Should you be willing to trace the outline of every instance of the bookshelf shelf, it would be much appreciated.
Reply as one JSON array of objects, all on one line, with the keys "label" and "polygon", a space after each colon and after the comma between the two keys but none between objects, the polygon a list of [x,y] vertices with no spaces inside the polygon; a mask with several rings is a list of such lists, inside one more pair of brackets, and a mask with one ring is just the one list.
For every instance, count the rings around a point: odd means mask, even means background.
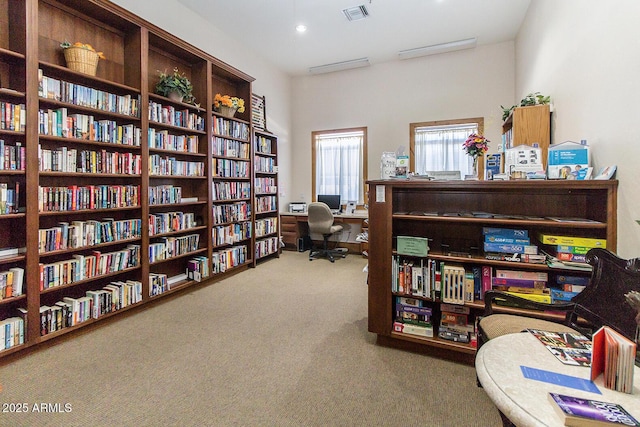
[{"label": "bookshelf shelf", "polygon": [[[481,268],[546,273],[549,277],[549,285],[557,286],[557,275],[573,275],[588,279],[590,275],[589,269],[576,271],[567,266],[557,269],[543,264],[486,259],[483,250],[483,227],[526,229],[533,239],[539,233],[606,239],[608,249],[615,251],[617,243],[616,229],[617,181],[472,181],[426,182],[381,180],[368,182],[370,194],[375,194],[378,200],[369,206],[369,331],[377,334],[380,343],[416,351],[430,351],[436,348],[443,356],[471,363],[476,350],[469,344],[438,338],[438,327],[442,312],[443,299],[434,291],[435,298],[392,290],[393,258],[398,256],[397,244],[398,236],[427,237],[429,249],[427,257],[407,257],[417,263],[423,260],[434,264],[437,272],[445,266],[463,266],[466,273]],[[416,298],[431,308],[435,339],[394,331],[395,303],[398,297]],[[501,218],[478,218],[467,216],[437,216],[408,213],[429,211],[453,213],[464,212],[491,212]],[[471,325],[485,311],[482,299],[464,302],[464,308],[469,310],[468,321]],[[557,319],[559,315],[549,312],[538,312],[538,318]],[[587,221],[560,222],[548,218],[581,218]],[[523,312],[515,308],[499,307],[500,311],[507,313]],[[544,218],[539,220],[506,219],[523,216]]]}]

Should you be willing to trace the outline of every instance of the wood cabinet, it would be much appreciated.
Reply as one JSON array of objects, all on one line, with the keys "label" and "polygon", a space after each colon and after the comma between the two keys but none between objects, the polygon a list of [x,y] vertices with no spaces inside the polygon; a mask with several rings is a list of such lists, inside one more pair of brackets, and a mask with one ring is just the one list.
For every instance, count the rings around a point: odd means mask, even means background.
[{"label": "wood cabinet", "polygon": [[[0,358],[65,334],[205,280],[213,281],[255,265],[255,197],[263,195],[254,189],[254,162],[250,108],[230,119],[219,116],[212,109],[214,93],[242,97],[249,106],[253,78],[106,0],[0,0],[0,101],[3,113],[0,129],[0,226],[9,233],[0,233],[0,247],[18,250],[0,258],[0,327],[10,324],[12,340],[0,347]],[[195,106],[154,94],[159,72],[176,68],[194,84]],[[103,53],[94,76],[68,69],[61,46],[64,41],[87,43]],[[22,270],[24,276],[22,292],[2,286],[3,279]],[[277,164],[276,152],[259,154]],[[277,218],[277,198],[274,211],[262,216]]]},{"label": "wood cabinet", "polygon": [[273,256],[278,257],[281,251],[280,245],[279,220],[278,174],[277,153],[277,136],[254,128],[253,137],[254,161],[254,182],[255,226],[255,260],[261,260]]},{"label": "wood cabinet", "polygon": [[[531,237],[540,232],[549,234],[606,239],[608,249],[616,251],[617,181],[419,181],[381,180],[368,182],[371,198],[369,208],[369,273],[368,330],[377,334],[379,343],[420,351],[431,351],[453,358],[472,363],[476,350],[472,345],[438,338],[438,325],[441,314],[442,297],[413,296],[432,309],[433,338],[395,332],[393,327],[395,318],[394,300],[407,294],[392,291],[393,259],[397,254],[398,236],[428,238],[428,257],[414,257],[415,264],[431,261],[463,267],[468,273],[475,267],[510,269],[547,273],[550,277],[549,284],[559,275],[568,274],[567,270],[550,268],[547,264],[537,264],[486,259],[483,253],[483,227],[526,229]],[[469,323],[483,313],[483,300],[463,303],[470,310]],[[556,219],[572,217],[588,220],[581,222],[561,222]],[[588,272],[571,273],[590,277]]]},{"label": "wood cabinet", "polygon": [[532,146],[537,145],[541,149],[542,163],[546,171],[548,155],[548,149],[551,142],[551,117],[550,106],[548,105],[540,105],[521,107],[516,107],[511,114],[503,124],[502,129],[502,135],[504,148],[507,149],[522,145]]}]

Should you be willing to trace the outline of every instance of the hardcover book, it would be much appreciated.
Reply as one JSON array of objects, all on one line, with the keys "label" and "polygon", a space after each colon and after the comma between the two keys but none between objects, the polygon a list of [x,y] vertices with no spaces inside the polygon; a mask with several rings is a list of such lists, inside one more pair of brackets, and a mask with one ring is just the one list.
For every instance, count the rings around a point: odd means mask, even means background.
[{"label": "hardcover book", "polygon": [[591,368],[591,381],[595,380],[601,373],[604,373],[604,387],[626,393],[632,393],[633,389],[634,364],[636,353],[636,343],[607,326],[603,326],[593,334],[593,352]]},{"label": "hardcover book", "polygon": [[640,426],[640,423],[619,404],[558,394],[556,393],[549,393],[549,398],[556,411],[563,421],[565,426],[574,427],[592,427],[618,425],[629,426]]}]

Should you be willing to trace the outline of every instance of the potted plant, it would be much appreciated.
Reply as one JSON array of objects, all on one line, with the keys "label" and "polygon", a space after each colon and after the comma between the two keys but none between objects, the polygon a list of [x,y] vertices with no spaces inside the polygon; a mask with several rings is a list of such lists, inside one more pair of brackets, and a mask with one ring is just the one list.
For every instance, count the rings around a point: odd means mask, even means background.
[{"label": "potted plant", "polygon": [[213,109],[217,112],[226,117],[231,118],[235,115],[236,111],[242,114],[245,110],[244,99],[237,97],[233,97],[229,95],[222,95],[217,93],[214,98]]},{"label": "potted plant", "polygon": [[177,67],[174,68],[172,73],[170,73],[159,71],[159,80],[156,86],[156,93],[167,97],[175,101],[181,102],[192,103],[195,99],[192,93],[193,89],[192,83],[188,79],[185,74],[180,72]]}]

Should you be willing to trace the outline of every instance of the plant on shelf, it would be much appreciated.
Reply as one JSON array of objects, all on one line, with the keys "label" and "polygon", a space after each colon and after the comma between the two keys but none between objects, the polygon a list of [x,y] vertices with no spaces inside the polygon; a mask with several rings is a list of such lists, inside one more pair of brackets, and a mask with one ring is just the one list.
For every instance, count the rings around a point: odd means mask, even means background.
[{"label": "plant on shelf", "polygon": [[502,119],[505,122],[514,109],[519,106],[523,107],[527,106],[544,105],[550,103],[550,96],[546,96],[542,95],[538,92],[533,93],[529,93],[520,101],[520,105],[515,105],[508,107],[500,106],[503,112]]},{"label": "plant on shelf", "polygon": [[481,135],[473,133],[474,134],[469,135],[463,144],[463,148],[468,156],[473,157],[473,173],[477,176],[478,157],[484,156],[484,153],[488,151],[488,144],[490,141],[485,137]]},{"label": "plant on shelf", "polygon": [[242,114],[245,110],[244,99],[237,97],[233,97],[229,95],[222,95],[217,93],[214,98],[213,107],[216,112],[218,112],[227,117],[233,117],[236,111]]},{"label": "plant on shelf", "polygon": [[172,73],[158,71],[159,79],[155,89],[157,94],[164,96],[179,102],[193,103],[195,99],[192,93],[193,89],[193,85],[183,72],[182,74],[177,67],[174,68]]}]

